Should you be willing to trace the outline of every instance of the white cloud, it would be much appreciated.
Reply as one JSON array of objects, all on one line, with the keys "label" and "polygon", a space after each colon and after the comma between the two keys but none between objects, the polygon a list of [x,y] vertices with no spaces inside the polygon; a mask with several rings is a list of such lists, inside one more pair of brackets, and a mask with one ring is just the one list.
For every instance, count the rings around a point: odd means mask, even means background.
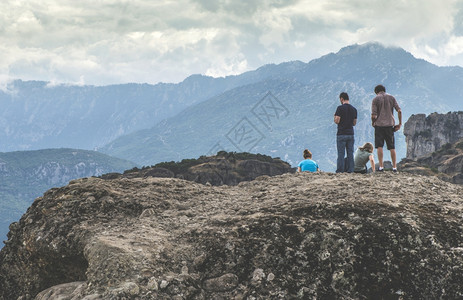
[{"label": "white cloud", "polygon": [[213,66],[206,70],[205,75],[216,77],[223,77],[229,75],[235,75],[240,74],[248,70],[248,65],[247,61],[244,57],[244,55],[237,55],[239,56],[229,59],[221,59],[215,62]]},{"label": "white cloud", "polygon": [[[451,36],[449,40],[447,42],[443,47],[443,52],[445,56],[454,56],[459,55],[463,53],[463,36]],[[436,55],[438,54],[437,52]]]},{"label": "white cloud", "polygon": [[0,90],[5,93],[14,93],[14,90],[13,90],[11,85],[9,84],[14,80],[5,75],[1,75],[0,73]]},{"label": "white cloud", "polygon": [[377,41],[390,45],[402,47],[416,56],[443,65],[463,62],[462,28],[463,6],[456,0],[403,1],[399,0],[328,0],[324,1],[310,0],[261,0],[241,1],[219,0],[214,1],[200,0],[157,1],[141,0],[96,1],[51,0],[45,1],[23,0],[7,0],[2,3],[0,14],[0,74],[1,78],[19,78],[73,83],[104,84],[131,82],[177,82],[194,73],[222,76],[239,73],[265,64],[294,60],[308,61],[350,44]]},{"label": "white cloud", "polygon": [[284,14],[284,11],[276,8],[272,8],[264,11],[257,12],[253,17],[256,27],[261,29],[263,33],[260,37],[259,40],[264,46],[268,47],[276,44],[280,47],[284,45],[289,31],[293,29],[290,16]]}]

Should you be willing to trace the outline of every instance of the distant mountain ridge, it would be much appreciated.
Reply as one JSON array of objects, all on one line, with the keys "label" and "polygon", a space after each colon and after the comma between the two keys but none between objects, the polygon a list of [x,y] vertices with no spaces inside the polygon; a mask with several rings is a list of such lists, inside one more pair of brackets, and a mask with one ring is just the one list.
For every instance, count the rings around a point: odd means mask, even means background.
[{"label": "distant mountain ridge", "polygon": [[[128,84],[99,87],[54,85],[44,82],[29,82],[15,81],[0,93],[0,103],[4,109],[0,114],[0,137],[3,142],[0,147],[4,151],[64,147],[99,150],[104,153],[134,161],[142,165],[151,165],[164,161],[177,160],[215,153],[220,150],[256,152],[273,156],[278,156],[294,165],[301,159],[302,150],[307,147],[314,153],[323,170],[332,171],[335,162],[334,137],[336,128],[331,119],[341,91],[347,91],[360,113],[356,134],[358,144],[372,140],[372,129],[368,122],[374,85],[381,83],[396,97],[404,113],[404,122],[411,114],[462,110],[458,100],[463,91],[463,69],[459,67],[439,67],[414,56],[400,48],[384,46],[378,43],[367,43],[362,45],[351,45],[306,63],[297,61],[266,65],[243,74],[221,78],[193,75],[178,84]],[[242,146],[231,138],[232,131],[249,129],[256,133],[258,143]],[[273,96],[282,115],[273,115],[273,122],[268,110],[263,110]],[[405,156],[405,138],[400,132],[397,137],[399,158]]]},{"label": "distant mountain ridge", "polygon": [[2,108],[0,115],[0,140],[1,138],[0,151],[34,150],[48,148],[72,148],[93,150],[104,145],[118,137],[141,129],[150,128],[163,119],[173,116],[190,105],[200,102],[235,87],[269,77],[265,68],[260,71],[253,71],[241,75],[224,78],[215,78],[199,75],[191,75],[182,82],[177,84],[170,83],[148,84],[125,84],[105,86],[85,86],[53,85],[48,82],[15,80],[7,85],[6,89],[0,91],[0,104]]},{"label": "distant mountain ridge", "polygon": [[[294,165],[302,159],[302,150],[309,147],[322,170],[333,172],[336,158],[335,139],[336,127],[332,120],[338,101],[339,92],[345,91],[350,95],[351,103],[359,110],[359,119],[356,128],[356,147],[373,139],[373,129],[370,124],[370,111],[374,87],[380,83],[385,85],[387,91],[395,96],[403,110],[403,123],[414,113],[445,112],[461,107],[459,100],[463,85],[463,69],[458,67],[439,67],[417,58],[400,48],[386,47],[376,42],[344,47],[337,53],[331,53],[308,63],[292,62],[276,65],[269,65],[256,70],[257,74],[265,70],[270,76],[261,81],[248,83],[191,106],[176,115],[150,128],[122,136],[100,149],[104,153],[132,160],[144,165],[151,165],[161,161],[178,160],[210,154],[215,154],[215,150],[255,152],[280,157]],[[405,156],[406,148],[403,134],[399,132],[397,136],[397,148],[399,159]],[[244,144],[233,140],[233,135],[243,142],[236,133],[240,132],[254,132],[248,138],[259,142]],[[258,114],[266,109],[266,115]],[[236,76],[250,76],[246,74]]]}]

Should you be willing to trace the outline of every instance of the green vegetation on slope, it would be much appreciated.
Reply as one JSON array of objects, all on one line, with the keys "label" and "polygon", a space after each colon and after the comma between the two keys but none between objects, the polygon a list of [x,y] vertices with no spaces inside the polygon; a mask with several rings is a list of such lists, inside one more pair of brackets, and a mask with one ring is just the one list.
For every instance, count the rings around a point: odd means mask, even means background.
[{"label": "green vegetation on slope", "polygon": [[30,205],[34,199],[40,196],[47,190],[53,187],[58,187],[67,184],[70,180],[83,177],[97,176],[111,172],[120,172],[132,168],[135,164],[126,160],[116,158],[100,153],[93,151],[70,149],[50,149],[31,151],[20,151],[0,153],[0,236],[2,241],[6,235],[10,223],[18,220]]}]

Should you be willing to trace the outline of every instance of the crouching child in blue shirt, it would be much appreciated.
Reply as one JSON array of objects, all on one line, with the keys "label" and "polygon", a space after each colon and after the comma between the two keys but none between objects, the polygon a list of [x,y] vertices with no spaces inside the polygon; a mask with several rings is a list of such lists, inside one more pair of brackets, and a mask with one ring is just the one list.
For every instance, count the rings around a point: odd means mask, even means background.
[{"label": "crouching child in blue shirt", "polygon": [[313,172],[319,171],[319,168],[318,163],[311,159],[312,157],[312,153],[307,149],[305,149],[303,153],[304,160],[299,163],[298,168],[298,172],[302,172],[306,171]]}]

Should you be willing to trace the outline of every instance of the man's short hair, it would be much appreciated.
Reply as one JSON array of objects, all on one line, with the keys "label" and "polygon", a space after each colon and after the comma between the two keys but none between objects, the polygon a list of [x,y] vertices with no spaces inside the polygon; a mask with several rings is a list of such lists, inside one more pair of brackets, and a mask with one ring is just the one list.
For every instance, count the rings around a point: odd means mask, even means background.
[{"label": "man's short hair", "polygon": [[342,92],[339,96],[339,98],[341,98],[345,100],[349,100],[349,97],[347,93],[346,92]]},{"label": "man's short hair", "polygon": [[386,92],[386,90],[384,86],[382,85],[377,85],[375,88],[374,92],[376,93],[374,94],[378,94],[380,92]]}]

